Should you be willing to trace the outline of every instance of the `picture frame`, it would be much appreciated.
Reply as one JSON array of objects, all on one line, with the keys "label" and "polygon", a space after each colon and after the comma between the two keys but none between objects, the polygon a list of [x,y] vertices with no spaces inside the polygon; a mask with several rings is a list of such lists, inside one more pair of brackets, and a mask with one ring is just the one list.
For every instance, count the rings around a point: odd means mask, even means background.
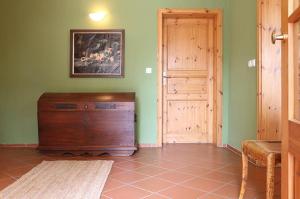
[{"label": "picture frame", "polygon": [[124,77],[125,49],[125,29],[101,29],[97,30],[79,29],[70,29],[70,77],[117,77],[121,78]]}]

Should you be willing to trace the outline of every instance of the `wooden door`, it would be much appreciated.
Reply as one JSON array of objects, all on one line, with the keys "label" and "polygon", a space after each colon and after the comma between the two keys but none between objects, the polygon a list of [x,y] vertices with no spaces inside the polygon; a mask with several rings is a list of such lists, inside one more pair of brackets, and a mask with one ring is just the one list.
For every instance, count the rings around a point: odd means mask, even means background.
[{"label": "wooden door", "polygon": [[163,22],[163,44],[164,48],[163,53],[163,143],[213,143],[213,129],[214,89],[213,79],[214,67],[214,18],[200,17],[188,17],[182,16],[174,16],[166,17]]},{"label": "wooden door", "polygon": [[286,198],[290,199],[294,198],[296,199],[300,198],[300,5],[300,0],[282,0],[282,25],[283,33],[288,37],[288,41],[284,41],[282,44],[282,89],[283,87],[282,94],[282,119],[283,117],[282,126],[283,138],[282,149],[282,198]]},{"label": "wooden door", "polygon": [[278,42],[274,45],[270,39],[273,32],[281,32],[281,0],[258,0],[257,3],[258,16],[257,18],[258,22],[257,26],[258,36],[258,54],[257,58],[258,66],[258,94],[257,92],[258,100],[258,125],[257,138],[263,140],[281,140],[280,124],[281,118],[281,42]]}]

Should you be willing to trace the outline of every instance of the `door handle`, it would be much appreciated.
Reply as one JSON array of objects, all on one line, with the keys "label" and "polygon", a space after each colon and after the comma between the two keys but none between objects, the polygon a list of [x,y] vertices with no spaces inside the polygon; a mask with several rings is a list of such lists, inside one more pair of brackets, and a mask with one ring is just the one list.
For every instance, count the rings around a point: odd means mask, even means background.
[{"label": "door handle", "polygon": [[288,38],[288,34],[281,34],[283,33],[279,34],[276,34],[275,31],[273,31],[271,36],[271,40],[274,45],[278,39],[280,41],[287,40]]}]

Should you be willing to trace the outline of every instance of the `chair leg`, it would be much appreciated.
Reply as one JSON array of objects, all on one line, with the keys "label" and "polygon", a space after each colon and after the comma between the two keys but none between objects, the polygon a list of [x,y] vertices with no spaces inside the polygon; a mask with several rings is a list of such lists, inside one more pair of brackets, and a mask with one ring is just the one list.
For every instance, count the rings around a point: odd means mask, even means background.
[{"label": "chair leg", "polygon": [[247,181],[248,175],[248,158],[246,154],[242,153],[242,162],[243,166],[242,177],[242,182],[240,192],[239,199],[243,199],[244,197],[244,193],[245,195]]},{"label": "chair leg", "polygon": [[267,174],[266,195],[266,199],[273,199],[274,195],[274,175],[275,169],[275,155],[273,154],[269,154],[267,158]]}]

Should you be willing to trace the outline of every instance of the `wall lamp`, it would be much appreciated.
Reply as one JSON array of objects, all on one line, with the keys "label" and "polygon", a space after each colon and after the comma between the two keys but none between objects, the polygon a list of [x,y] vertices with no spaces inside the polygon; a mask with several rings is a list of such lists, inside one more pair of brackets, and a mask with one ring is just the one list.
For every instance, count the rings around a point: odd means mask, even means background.
[{"label": "wall lamp", "polygon": [[106,13],[104,12],[97,12],[93,13],[90,13],[89,15],[90,19],[96,22],[98,22],[104,19],[106,15]]}]

